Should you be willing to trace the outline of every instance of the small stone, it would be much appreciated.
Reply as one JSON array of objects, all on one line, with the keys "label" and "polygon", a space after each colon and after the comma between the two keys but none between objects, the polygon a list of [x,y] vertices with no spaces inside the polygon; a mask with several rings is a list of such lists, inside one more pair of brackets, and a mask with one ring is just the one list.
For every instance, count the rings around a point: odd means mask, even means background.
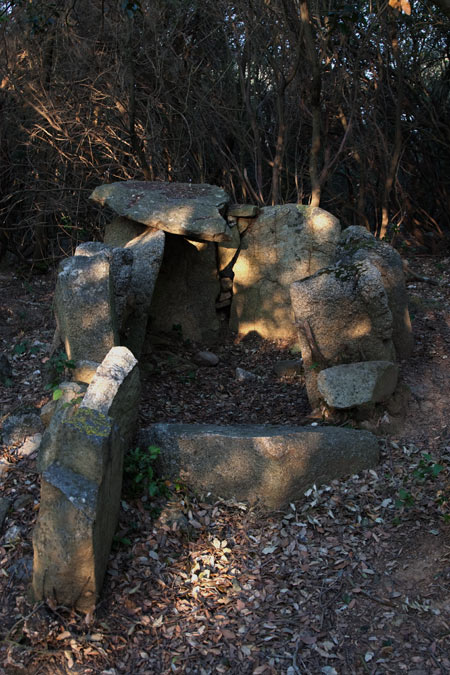
[{"label": "small stone", "polygon": [[37,433],[32,436],[26,439],[26,440],[17,450],[17,455],[20,457],[29,457],[38,450],[42,439],[42,433]]},{"label": "small stone", "polygon": [[14,525],[7,530],[3,538],[3,545],[11,545],[15,543],[20,539],[22,535],[20,527]]},{"label": "small stone", "polygon": [[202,351],[196,353],[193,358],[193,360],[197,365],[202,366],[206,366],[210,367],[217,366],[219,362],[219,357],[215,354],[211,352],[207,351]]},{"label": "small stone", "polygon": [[237,369],[236,367],[236,377],[237,381],[255,381],[261,379],[261,377],[257,375],[256,374],[246,370],[238,367]]},{"label": "small stone", "polygon": [[3,425],[3,442],[7,445],[15,445],[21,443],[23,443],[26,438],[38,432],[42,432],[42,423],[39,414],[36,412],[24,412],[16,415],[12,415],[6,419]]},{"label": "small stone", "polygon": [[283,360],[278,362],[273,365],[273,369],[275,373],[278,377],[300,375],[303,371],[303,364],[302,359],[294,359],[292,360]]}]

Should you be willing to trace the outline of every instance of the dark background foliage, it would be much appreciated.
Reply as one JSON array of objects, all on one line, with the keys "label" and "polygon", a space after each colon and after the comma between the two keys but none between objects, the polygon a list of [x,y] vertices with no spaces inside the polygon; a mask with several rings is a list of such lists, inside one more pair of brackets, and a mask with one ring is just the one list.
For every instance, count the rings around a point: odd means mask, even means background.
[{"label": "dark background foliage", "polygon": [[405,245],[442,250],[450,233],[450,12],[446,0],[397,3],[393,0],[348,3],[342,0],[162,0],[136,2],[117,0],[13,0],[0,3],[0,254],[8,250],[37,265],[71,252],[79,240],[98,238],[107,215],[87,201],[91,190],[101,183],[127,179],[209,182],[224,187],[236,201],[263,204],[295,202],[318,204],[337,215],[344,225],[363,224],[380,236],[395,237]]}]

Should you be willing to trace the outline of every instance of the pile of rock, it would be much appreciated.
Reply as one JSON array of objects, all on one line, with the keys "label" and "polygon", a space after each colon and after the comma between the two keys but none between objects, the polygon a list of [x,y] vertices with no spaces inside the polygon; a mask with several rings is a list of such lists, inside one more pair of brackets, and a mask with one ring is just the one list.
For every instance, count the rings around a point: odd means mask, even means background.
[{"label": "pile of rock", "polygon": [[362,227],[350,227],[342,233],[336,253],[336,262],[304,280],[297,281],[291,285],[291,300],[298,328],[308,394],[312,406],[316,407],[322,402],[335,409],[345,409],[365,406],[388,400],[397,386],[398,367],[394,364],[411,355],[413,343],[401,257],[391,246],[378,240]]},{"label": "pile of rock", "polygon": [[[309,399],[313,405],[339,410],[361,410],[388,400],[396,391],[399,361],[409,355],[413,344],[399,254],[361,228],[349,228],[341,234],[339,220],[323,210],[294,204],[259,209],[250,205],[230,205],[226,193],[215,186],[129,181],[98,187],[90,198],[114,210],[117,216],[106,228],[104,242],[83,244],[60,266],[55,297],[55,310],[59,333],[69,358],[75,361],[74,382],[61,385],[62,397],[44,409],[47,427],[40,446],[38,466],[42,476],[41,508],[34,536],[33,590],[37,599],[49,597],[84,610],[91,610],[98,596],[119,511],[123,457],[135,430],[139,396],[137,361],[145,347],[148,322],[152,332],[178,330],[186,338],[213,343],[225,323],[242,335],[256,331],[262,338],[299,340]],[[301,496],[306,487],[373,466],[379,457],[376,438],[368,432],[329,427],[319,428],[158,424],[141,432],[141,443],[159,446],[161,472],[215,496],[254,500],[269,508],[279,508]],[[200,364],[221,367],[208,351],[197,354]],[[301,360],[280,364],[280,372],[297,372]],[[256,377],[242,370],[236,377]]]}]

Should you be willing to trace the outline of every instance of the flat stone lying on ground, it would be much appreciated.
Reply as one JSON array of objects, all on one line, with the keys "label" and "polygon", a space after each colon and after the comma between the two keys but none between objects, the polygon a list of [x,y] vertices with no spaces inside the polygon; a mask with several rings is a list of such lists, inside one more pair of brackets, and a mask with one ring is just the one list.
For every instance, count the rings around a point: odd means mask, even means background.
[{"label": "flat stone lying on ground", "polygon": [[307,488],[375,466],[379,456],[377,438],[369,432],[330,427],[309,428],[299,427],[258,425],[226,426],[158,423],[142,431],[139,436],[140,448],[150,445],[159,446],[158,468],[162,476],[180,480],[196,491],[218,497],[258,502],[271,509],[282,508],[291,501],[300,499]]},{"label": "flat stone lying on ground", "polygon": [[225,191],[219,187],[206,184],[176,183],[142,181],[124,181],[98,186],[89,198],[103,206],[109,206],[119,215],[150,227],[160,229],[171,233],[208,241],[227,241],[229,237],[229,228],[224,216],[229,199]]},{"label": "flat stone lying on ground", "polygon": [[135,430],[139,397],[139,377],[136,359],[126,347],[117,347],[112,349],[99,367],[80,405],[68,406],[55,414],[45,435],[46,443],[41,448],[38,467],[42,473],[40,512],[33,536],[34,555],[33,576],[33,590],[36,600],[49,598],[61,604],[88,611],[94,607],[102,585],[109,553],[119,514],[124,453]]},{"label": "flat stone lying on ground", "polygon": [[322,370],[319,374],[317,380],[317,386],[326,403],[331,407],[339,409],[345,409],[385,401],[393,394],[397,384],[399,369],[398,365],[388,361],[368,361],[356,363],[344,364]]}]

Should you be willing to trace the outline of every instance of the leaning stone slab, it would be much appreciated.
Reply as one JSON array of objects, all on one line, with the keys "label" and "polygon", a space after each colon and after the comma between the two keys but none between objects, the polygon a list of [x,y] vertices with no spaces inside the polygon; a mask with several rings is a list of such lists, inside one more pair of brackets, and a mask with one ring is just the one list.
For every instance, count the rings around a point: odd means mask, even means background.
[{"label": "leaning stone slab", "polygon": [[57,322],[62,340],[64,344],[68,358],[75,360],[89,359],[101,362],[111,348],[118,343],[118,329],[114,312],[114,295],[112,275],[110,273],[110,264],[107,252],[101,251],[92,256],[74,256],[65,260],[60,264],[56,286],[54,303]]},{"label": "leaning stone slab", "polygon": [[151,304],[156,283],[159,274],[163,259],[166,237],[164,232],[148,228],[145,232],[126,243],[125,250],[132,252],[133,256],[129,304],[129,313],[122,329],[123,337],[123,343],[139,358],[144,344]]},{"label": "leaning stone slab", "polygon": [[98,186],[89,197],[102,206],[106,205],[113,209],[117,214],[151,227],[175,234],[207,241],[226,241],[228,237],[228,225],[222,214],[225,213],[229,198],[222,188],[205,184],[178,183],[135,181],[125,181]]},{"label": "leaning stone slab", "polygon": [[135,430],[139,393],[139,379],[136,359],[126,347],[112,348],[97,370],[80,406],[69,406],[62,409],[58,424],[57,413],[50,424],[54,435],[48,444],[41,448],[38,464],[42,477],[40,513],[33,537],[34,551],[33,588],[36,599],[53,598],[59,602],[86,611],[93,607],[99,594],[119,513],[124,451],[127,447]]},{"label": "leaning stone slab", "polygon": [[374,466],[378,460],[379,452],[376,438],[370,432],[328,427],[309,429],[302,427],[250,425],[224,427],[211,425],[167,424],[160,423],[142,431],[139,440],[142,445],[155,445],[160,448],[159,467],[161,475],[180,479],[192,488],[204,494],[211,493],[213,497],[234,498],[240,500],[257,501],[269,508],[281,508],[291,501],[301,499],[305,490],[313,484],[325,483],[335,478],[346,476]]},{"label": "leaning stone slab", "polygon": [[317,380],[317,385],[320,393],[329,406],[338,409],[345,409],[385,401],[392,395],[397,385],[399,368],[397,364],[386,361],[369,361],[356,363],[345,364],[322,370],[319,374]]},{"label": "leaning stone slab", "polygon": [[[75,405],[81,401],[86,390],[86,385],[82,382],[71,381],[73,382],[63,382],[58,385],[61,395],[57,400],[53,399],[43,406],[40,413],[41,420],[45,428],[47,429],[51,423],[54,416],[57,412],[68,408],[70,403]],[[44,432],[43,442],[47,432]],[[59,426],[60,422],[58,421],[55,425]]]},{"label": "leaning stone slab", "polygon": [[234,277],[234,293],[230,321],[231,328],[242,335],[254,331],[264,338],[294,339],[297,335],[289,292],[290,284],[311,275],[334,261],[335,250],[340,234],[340,224],[336,217],[321,209],[294,204],[261,208],[258,216],[252,220],[240,242],[241,250],[233,267]]},{"label": "leaning stone slab", "polygon": [[[127,221],[127,228],[122,242],[124,247],[118,246],[114,247],[105,243],[97,242],[87,242],[76,248],[76,255],[89,256],[95,256],[101,252],[109,258],[113,283],[114,313],[119,328],[120,342],[126,346],[139,358],[145,337],[151,301],[155,284],[163,258],[165,239],[165,233],[156,229],[146,228],[136,223],[137,228],[129,227],[134,223],[126,219],[119,219]],[[127,236],[143,228],[145,230],[131,239]]]},{"label": "leaning stone slab", "polygon": [[310,402],[313,407],[317,406],[320,400],[320,395],[317,388],[317,377],[320,370],[345,363],[380,360],[395,361],[395,351],[392,339],[392,316],[380,272],[370,261],[366,261],[338,265],[323,269],[309,278],[291,284],[291,299],[298,329],[298,336],[303,359],[307,391]]},{"label": "leaning stone slab", "polygon": [[336,253],[337,257],[342,264],[368,260],[379,270],[388,299],[388,303],[393,317],[393,340],[398,360],[408,358],[412,352],[414,341],[408,308],[407,295],[402,260],[398,252],[386,242],[381,241],[363,227],[351,226],[343,231]]}]

